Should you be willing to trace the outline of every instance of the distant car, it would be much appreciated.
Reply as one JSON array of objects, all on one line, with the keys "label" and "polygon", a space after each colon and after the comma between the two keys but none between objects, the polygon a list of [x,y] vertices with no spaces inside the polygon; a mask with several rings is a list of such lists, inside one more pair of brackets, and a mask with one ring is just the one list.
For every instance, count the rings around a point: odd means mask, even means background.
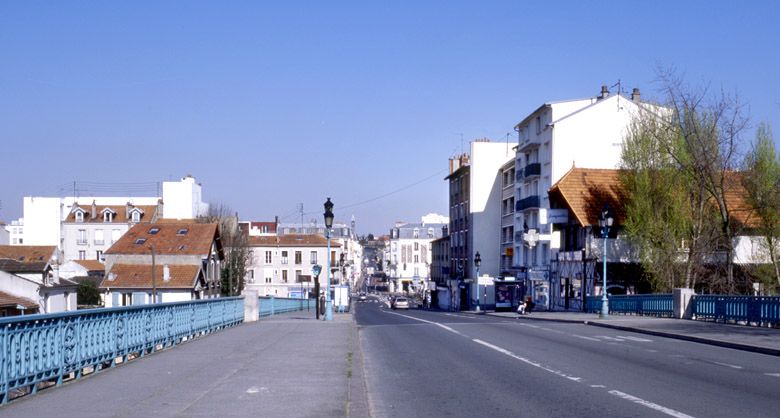
[{"label": "distant car", "polygon": [[393,299],[392,304],[392,308],[395,309],[409,309],[409,302],[407,298],[403,297],[397,297]]},{"label": "distant car", "polygon": [[360,293],[358,300],[361,301],[366,301],[367,299],[367,295],[364,293]]}]

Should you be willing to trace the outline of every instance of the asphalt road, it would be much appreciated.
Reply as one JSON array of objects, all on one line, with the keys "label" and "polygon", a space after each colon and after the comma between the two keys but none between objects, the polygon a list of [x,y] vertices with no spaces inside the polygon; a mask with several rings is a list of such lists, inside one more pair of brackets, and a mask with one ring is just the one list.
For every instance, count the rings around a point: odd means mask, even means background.
[{"label": "asphalt road", "polygon": [[777,416],[780,405],[780,358],[671,339],[590,326],[423,310],[393,311],[373,298],[368,302],[357,303],[356,312],[370,412],[373,417],[447,416],[461,417],[576,416],[620,417],[647,416],[740,417]]}]

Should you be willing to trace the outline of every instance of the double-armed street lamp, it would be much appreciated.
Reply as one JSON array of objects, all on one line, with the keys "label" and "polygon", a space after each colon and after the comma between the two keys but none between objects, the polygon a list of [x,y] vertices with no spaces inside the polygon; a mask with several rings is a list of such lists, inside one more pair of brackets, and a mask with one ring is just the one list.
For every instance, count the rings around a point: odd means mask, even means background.
[{"label": "double-armed street lamp", "polygon": [[610,228],[613,223],[613,217],[608,206],[606,204],[602,210],[598,222],[603,240],[603,277],[602,300],[602,305],[599,317],[603,320],[609,316],[609,304],[607,294],[607,239]]},{"label": "double-armed street lamp", "polygon": [[331,235],[331,230],[333,223],[334,215],[332,210],[334,206],[329,197],[324,204],[325,213],[324,211],[325,231],[327,242],[326,267],[327,270],[325,292],[326,300],[325,321],[333,321],[333,313],[331,295],[330,289],[331,279],[330,241]]},{"label": "double-armed street lamp", "polygon": [[476,312],[480,314],[480,306],[479,299],[480,294],[479,289],[480,291],[479,278],[479,270],[481,263],[481,254],[477,251],[474,259],[474,263],[476,270],[476,285],[477,283],[476,290]]}]

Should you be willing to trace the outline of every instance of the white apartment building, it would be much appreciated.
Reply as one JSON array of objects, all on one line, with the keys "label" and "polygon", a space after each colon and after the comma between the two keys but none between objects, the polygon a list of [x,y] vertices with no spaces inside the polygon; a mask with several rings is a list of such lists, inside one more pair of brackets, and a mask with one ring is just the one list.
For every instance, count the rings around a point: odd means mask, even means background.
[{"label": "white apartment building", "polygon": [[122,205],[98,205],[94,200],[91,205],[85,207],[75,203],[70,213],[62,223],[62,236],[61,245],[64,260],[93,260],[102,261],[104,252],[134,225],[143,222],[155,222],[163,209],[162,201],[158,201],[157,205],[136,206],[129,203]]},{"label": "white apartment building", "polygon": [[[148,197],[95,197],[91,196],[69,197],[24,197],[24,216],[20,221],[19,231],[23,230],[23,234],[19,239],[26,245],[55,245],[65,251],[65,234],[71,231],[64,227],[70,217],[75,215],[74,208],[80,207],[87,210],[87,215],[91,218],[91,209],[93,202],[99,206],[101,213],[96,214],[98,221],[104,219],[103,208],[110,207],[118,214],[111,219],[124,218],[124,209],[120,210],[115,208],[132,206],[138,208],[146,208],[157,207],[160,200],[165,204],[164,213],[156,213],[158,219],[192,219],[207,213],[209,205],[201,201],[202,197],[201,185],[192,176],[188,175],[177,181],[162,183],[162,196]],[[85,254],[86,259],[93,259],[100,249],[96,247]],[[78,259],[78,252],[75,257],[72,250],[67,252],[64,261]],[[142,215],[147,223],[151,217],[145,210]],[[95,240],[94,235],[89,235],[83,241]],[[109,236],[104,234],[103,241],[109,241]],[[132,224],[133,214],[128,214]],[[115,228],[111,228],[110,234],[114,234]],[[70,234],[67,238],[69,243],[71,238]],[[128,229],[119,228],[123,232]]]},{"label": "white apartment building", "polygon": [[[395,292],[425,290],[431,278],[432,252],[432,241],[442,238],[449,221],[446,216],[430,214],[422,218],[422,223],[398,223],[390,231],[389,251],[388,255],[390,280],[389,287],[389,292]],[[440,221],[435,223],[425,223],[426,220]]]},{"label": "white apartment building", "polygon": [[641,103],[639,89],[634,89],[630,98],[617,94],[611,95],[605,85],[598,96],[584,99],[544,103],[515,126],[519,140],[516,149],[515,207],[513,264],[516,268],[527,271],[529,279],[545,279],[551,259],[560,247],[560,235],[552,229],[553,223],[566,222],[566,212],[551,211],[547,192],[571,167],[615,169],[619,165],[622,143],[632,120],[646,106]]},{"label": "white apartment building", "polygon": [[10,225],[4,223],[0,220],[0,245],[4,245],[8,244],[13,245],[24,245],[24,218],[20,218],[17,220],[13,220]]},{"label": "white apartment building", "polygon": [[[248,237],[249,256],[245,281],[247,289],[257,290],[259,295],[292,298],[306,297],[314,290],[313,266],[319,264],[322,268],[319,278],[321,289],[324,289],[327,272],[326,265],[328,261],[327,241],[324,236],[315,234],[281,234],[279,235],[256,235]],[[338,264],[343,248],[341,244],[335,240],[331,240],[330,264],[331,268],[331,285],[340,284],[346,281]]]}]

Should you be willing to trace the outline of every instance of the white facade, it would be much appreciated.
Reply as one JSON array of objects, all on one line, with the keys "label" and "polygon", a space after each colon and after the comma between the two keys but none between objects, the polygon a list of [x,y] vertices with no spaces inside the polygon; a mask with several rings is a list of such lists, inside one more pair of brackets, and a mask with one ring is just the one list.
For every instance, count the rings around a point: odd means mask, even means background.
[{"label": "white facade", "polygon": [[549,217],[549,199],[547,193],[551,186],[573,167],[616,169],[619,165],[622,144],[631,122],[642,109],[637,89],[631,99],[618,95],[610,95],[604,86],[601,95],[592,98],[544,104],[520,122],[515,128],[519,138],[515,162],[516,167],[515,210],[513,262],[515,266],[545,269],[560,246],[560,238],[553,230]]},{"label": "white facade", "polygon": [[[443,236],[443,229],[449,224],[449,220],[446,216],[431,214],[422,217],[423,222],[409,224],[399,223],[391,230],[388,251],[386,258],[389,262],[390,292],[412,291],[418,291],[426,289],[431,277],[431,267],[433,262],[432,253],[432,241],[439,239]],[[434,220],[440,222],[428,223],[424,220]]]},{"label": "white facade", "polygon": [[[297,298],[312,292],[314,287],[314,279],[312,275],[312,267],[318,263],[321,267],[321,272],[319,278],[321,289],[324,289],[327,272],[326,266],[327,260],[327,243],[323,237],[315,235],[258,236],[262,239],[249,239],[249,259],[247,263],[247,274],[245,278],[246,288],[257,290],[260,296],[273,296],[287,298]],[[343,283],[342,274],[337,264],[341,256],[343,247],[334,240],[331,240],[331,285]],[[301,241],[296,246],[295,241]],[[345,275],[349,279],[349,272]]]},{"label": "white facade", "polygon": [[4,222],[0,221],[0,245],[9,245],[10,241],[10,233],[9,228]]},{"label": "white facade", "polygon": [[136,206],[155,206],[161,198],[164,203],[164,209],[162,217],[168,219],[191,219],[204,214],[208,211],[208,204],[202,202],[201,185],[191,176],[186,176],[177,182],[162,182],[163,196],[149,197],[96,197],[92,196],[76,197],[24,197],[24,217],[19,221],[23,223],[24,229],[22,238],[25,245],[55,245],[62,249],[63,231],[62,224],[71,212],[75,203],[83,207],[89,207],[94,200],[105,206],[118,206],[130,204]]},{"label": "white facade", "polygon": [[163,217],[167,219],[193,219],[207,214],[209,205],[202,201],[202,186],[191,175],[187,175],[178,182],[163,182],[163,201],[165,205]]},{"label": "white facade", "polygon": [[[501,215],[503,166],[515,158],[515,151],[511,146],[505,143],[497,143],[478,141],[472,141],[470,152],[470,178],[469,201],[470,232],[468,236],[469,259],[474,260],[475,253],[479,252],[482,262],[480,268],[480,275],[488,275],[494,277],[499,276],[500,254]],[[473,278],[477,276],[475,266],[470,262],[470,270],[467,277]]]}]

